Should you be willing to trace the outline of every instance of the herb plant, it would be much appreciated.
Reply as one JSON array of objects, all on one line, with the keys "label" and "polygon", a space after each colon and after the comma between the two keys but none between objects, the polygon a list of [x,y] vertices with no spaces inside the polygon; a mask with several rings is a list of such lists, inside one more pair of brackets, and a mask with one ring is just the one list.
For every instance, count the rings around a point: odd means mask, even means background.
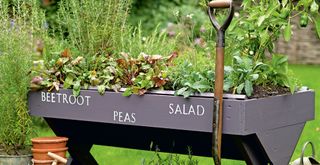
[{"label": "herb plant", "polygon": [[32,66],[32,57],[34,53],[33,48],[33,41],[41,30],[42,26],[43,14],[39,11],[38,4],[33,1],[14,1],[4,0],[0,2],[0,89],[0,149],[1,153],[12,155],[27,154],[24,152],[27,147],[32,130],[32,120],[28,113],[27,98],[28,89],[31,78],[29,74]]},{"label": "herb plant", "polygon": [[66,47],[73,49],[73,53],[85,57],[89,57],[98,54],[109,54],[117,50],[121,42],[122,35],[128,30],[126,24],[130,3],[131,5],[131,0],[114,0],[102,1],[88,0],[84,1],[70,0],[60,0],[58,4],[59,8],[57,12],[57,20],[58,22],[57,27],[51,27],[60,33],[57,37],[61,40],[67,41]]},{"label": "herb plant", "polygon": [[213,65],[210,65],[210,62],[206,61],[211,59],[209,59],[204,57],[194,57],[199,61],[196,63],[186,59],[185,57],[179,57],[176,61],[176,66],[171,68],[170,71],[169,77],[172,82],[172,88],[177,91],[174,93],[177,95],[183,95],[184,97],[188,97],[193,94],[196,93],[200,93],[209,92],[213,91],[214,87],[213,85],[214,83],[214,73],[213,69],[209,69],[203,70],[201,69],[205,67],[208,68],[213,68]]}]

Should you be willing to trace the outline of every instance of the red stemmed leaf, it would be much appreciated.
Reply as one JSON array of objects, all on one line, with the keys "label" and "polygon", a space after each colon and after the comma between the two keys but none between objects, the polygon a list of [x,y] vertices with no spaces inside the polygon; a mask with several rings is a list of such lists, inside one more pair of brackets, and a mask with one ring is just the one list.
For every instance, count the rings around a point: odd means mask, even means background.
[{"label": "red stemmed leaf", "polygon": [[172,63],[173,59],[176,59],[174,58],[178,57],[178,53],[177,52],[173,52],[169,57],[167,60],[168,63]]},{"label": "red stemmed leaf", "polygon": [[39,85],[43,82],[43,78],[39,76],[36,76],[32,78],[31,83],[34,84]]},{"label": "red stemmed leaf", "polygon": [[61,57],[67,58],[71,58],[71,53],[70,49],[66,48],[62,53],[61,51]]},{"label": "red stemmed leaf", "polygon": [[139,89],[138,94],[138,95],[142,96],[140,95],[144,95],[147,91],[146,89]]},{"label": "red stemmed leaf", "polygon": [[128,66],[127,61],[124,59],[117,59],[116,61],[120,67],[125,68],[125,70]]},{"label": "red stemmed leaf", "polygon": [[153,80],[155,84],[155,87],[161,87],[165,85],[167,81],[167,80],[162,78],[156,77],[154,77]]},{"label": "red stemmed leaf", "polygon": [[135,65],[140,64],[140,61],[135,59],[131,59],[130,61],[129,59],[129,63],[131,67]]}]

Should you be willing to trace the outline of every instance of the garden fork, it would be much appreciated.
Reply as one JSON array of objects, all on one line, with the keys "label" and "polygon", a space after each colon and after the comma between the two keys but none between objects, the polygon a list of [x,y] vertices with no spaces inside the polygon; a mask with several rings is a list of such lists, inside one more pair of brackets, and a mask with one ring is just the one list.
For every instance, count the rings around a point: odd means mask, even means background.
[{"label": "garden fork", "polygon": [[[209,17],[213,26],[217,32],[216,50],[215,73],[215,78],[214,101],[214,108],[212,128],[213,128],[212,147],[212,154],[214,161],[215,165],[221,165],[221,158],[222,126],[223,104],[223,93],[224,71],[224,56],[225,36],[225,32],[227,28],[230,24],[232,20],[234,13],[234,9],[233,5],[232,0],[216,0],[208,3],[208,11]],[[213,13],[213,9],[219,9],[229,8],[229,15],[221,27]]]}]

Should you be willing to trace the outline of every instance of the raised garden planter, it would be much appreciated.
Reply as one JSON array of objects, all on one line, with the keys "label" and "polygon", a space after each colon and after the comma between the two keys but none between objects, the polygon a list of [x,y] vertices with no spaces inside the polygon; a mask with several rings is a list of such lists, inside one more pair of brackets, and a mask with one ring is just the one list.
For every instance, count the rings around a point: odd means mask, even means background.
[{"label": "raised garden planter", "polygon": [[[76,164],[89,165],[97,163],[89,151],[93,144],[148,150],[151,142],[159,146],[162,151],[181,153],[186,153],[187,146],[191,146],[193,155],[211,156],[212,121],[213,109],[213,98],[210,94],[191,97],[187,99],[177,96],[173,96],[172,92],[160,92],[148,93],[143,96],[133,95],[129,97],[123,97],[121,93],[107,92],[102,96],[95,90],[82,90],[80,96],[76,98],[72,95],[72,91],[62,89],[59,93],[42,91],[29,93],[29,106],[31,115],[44,117],[57,136],[65,136],[69,138],[68,146],[72,160],[68,161],[69,164]],[[257,99],[249,99],[236,95],[226,95],[224,101],[222,158],[245,160],[249,164],[266,164],[283,165],[288,164],[306,121],[314,119],[314,91],[306,90],[290,95],[275,96]]]}]

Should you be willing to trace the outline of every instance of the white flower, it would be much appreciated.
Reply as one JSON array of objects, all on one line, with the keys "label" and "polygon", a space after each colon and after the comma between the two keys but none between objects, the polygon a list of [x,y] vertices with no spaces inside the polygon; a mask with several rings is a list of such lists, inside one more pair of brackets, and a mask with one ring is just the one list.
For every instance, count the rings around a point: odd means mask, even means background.
[{"label": "white flower", "polygon": [[174,16],[178,17],[179,15],[179,11],[178,9],[175,13],[174,11]]},{"label": "white flower", "polygon": [[43,60],[39,60],[37,61],[33,61],[33,64],[36,65],[44,65],[44,61]]},{"label": "white flower", "polygon": [[239,12],[235,12],[234,15],[235,17],[239,17],[240,16]]},{"label": "white flower", "polygon": [[146,42],[144,41],[146,41],[146,37],[142,37],[142,41]]},{"label": "white flower", "polygon": [[185,16],[188,17],[186,18],[192,19],[192,18],[194,14],[192,13]]},{"label": "white flower", "polygon": [[252,55],[255,53],[253,51],[249,51],[249,54]]}]

